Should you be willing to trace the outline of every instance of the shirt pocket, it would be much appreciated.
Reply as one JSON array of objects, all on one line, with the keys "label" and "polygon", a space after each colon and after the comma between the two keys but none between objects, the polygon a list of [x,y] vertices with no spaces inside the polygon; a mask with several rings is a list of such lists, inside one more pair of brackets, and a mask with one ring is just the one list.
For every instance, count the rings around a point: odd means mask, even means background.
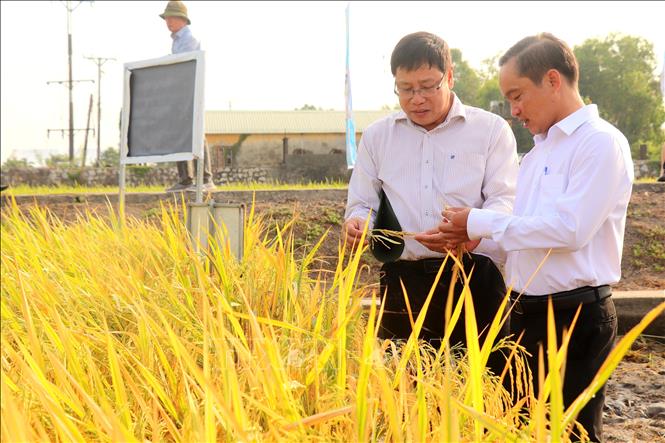
[{"label": "shirt pocket", "polygon": [[481,196],[482,186],[485,173],[485,157],[483,154],[462,152],[464,153],[447,153],[444,159],[443,189],[446,195],[457,198],[456,200],[467,202],[470,204]]},{"label": "shirt pocket", "polygon": [[563,192],[564,178],[565,177],[561,174],[542,175],[538,203],[541,215],[550,215],[556,213],[556,205],[557,201]]}]

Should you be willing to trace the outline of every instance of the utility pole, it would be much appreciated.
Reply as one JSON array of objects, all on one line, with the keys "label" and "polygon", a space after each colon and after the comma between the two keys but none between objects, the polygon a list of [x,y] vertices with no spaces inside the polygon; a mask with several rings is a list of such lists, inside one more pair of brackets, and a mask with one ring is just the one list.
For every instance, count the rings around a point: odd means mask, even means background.
[{"label": "utility pole", "polygon": [[[68,81],[57,81],[47,82],[47,84],[54,83],[68,83],[69,103],[69,159],[70,163],[73,162],[74,154],[74,123],[73,100],[73,94],[72,90],[74,81],[72,79],[72,45],[71,22],[71,14],[83,1],[79,1],[73,8],[71,5],[71,1],[67,1],[63,2],[67,10],[67,24],[68,46]],[[93,81],[91,80],[79,80],[82,81]],[[64,132],[64,128],[60,130]]]},{"label": "utility pole", "polygon": [[[85,136],[83,149],[81,163],[81,168],[84,168],[86,160],[87,155],[87,151],[88,135],[90,128],[90,117],[92,112],[93,100],[93,95],[91,92],[89,102],[89,107],[87,121]],[[94,128],[93,131],[94,133]]]},{"label": "utility pole", "polygon": [[[74,149],[73,144],[75,131],[86,131],[86,129],[75,129],[73,123],[73,110],[72,91],[72,87],[73,83],[86,82],[90,82],[94,83],[94,80],[73,80],[51,81],[47,81],[47,84],[68,84],[69,92],[69,128],[47,129],[47,138],[51,132],[56,132],[58,131],[64,134],[64,132],[68,132],[69,136],[69,162],[73,164],[74,154]],[[71,63],[70,65],[70,79],[71,77]]]},{"label": "utility pole", "polygon": [[115,58],[93,57],[85,57],[85,58],[93,61],[97,65],[98,71],[98,76],[97,83],[98,87],[97,104],[97,148],[96,165],[98,168],[100,163],[101,125],[101,87],[102,65],[107,61],[115,61]]}]

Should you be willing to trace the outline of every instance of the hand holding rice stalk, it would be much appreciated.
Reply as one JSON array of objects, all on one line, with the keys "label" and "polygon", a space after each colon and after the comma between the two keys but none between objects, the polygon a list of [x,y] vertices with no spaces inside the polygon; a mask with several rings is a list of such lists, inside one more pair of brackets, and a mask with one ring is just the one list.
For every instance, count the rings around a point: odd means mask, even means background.
[{"label": "hand holding rice stalk", "polygon": [[399,231],[387,229],[371,229],[369,236],[369,241],[373,243],[374,242],[378,242],[382,244],[385,248],[390,248],[390,244],[399,244],[401,243],[395,239],[405,239],[406,237],[418,235],[416,233],[403,231]]},{"label": "hand holding rice stalk", "polygon": [[[453,269],[453,274],[451,280],[451,284],[453,284],[460,278],[460,280],[463,284],[463,280],[459,277],[463,254],[468,251],[466,251],[465,243],[463,242],[456,246],[456,249],[453,255],[457,257],[461,261],[458,263],[460,264],[456,263]],[[449,209],[449,207],[444,200],[443,207],[443,212]],[[444,217],[444,221],[450,223],[450,221]],[[451,253],[450,249],[448,252]]]}]

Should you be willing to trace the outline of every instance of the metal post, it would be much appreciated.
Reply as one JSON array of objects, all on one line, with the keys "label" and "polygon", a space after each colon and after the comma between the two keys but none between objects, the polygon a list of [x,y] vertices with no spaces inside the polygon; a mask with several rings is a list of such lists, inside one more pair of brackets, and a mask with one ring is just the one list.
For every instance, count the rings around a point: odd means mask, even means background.
[{"label": "metal post", "polygon": [[90,118],[92,110],[93,100],[93,94],[90,94],[89,105],[89,109],[88,113],[84,143],[81,162],[81,168],[85,167],[85,165],[87,154],[88,133],[90,129]]},{"label": "metal post", "polygon": [[118,206],[120,222],[124,222],[125,210],[125,191],[126,169],[126,165],[121,162],[119,166],[119,201]]},{"label": "metal post", "polygon": [[98,77],[97,81],[98,85],[97,108],[97,149],[96,162],[96,166],[99,167],[100,159],[100,151],[101,129],[101,65],[98,65]]},{"label": "metal post", "polygon": [[[55,83],[67,83],[68,87],[69,109],[69,129],[57,129],[62,132],[67,130],[69,134],[69,150],[68,154],[70,163],[73,163],[74,157],[74,130],[74,120],[73,97],[73,83],[76,82],[72,79],[73,75],[72,56],[73,51],[72,47],[71,18],[71,14],[82,2],[79,1],[76,6],[72,7],[71,5],[71,1],[68,0],[63,3],[67,10],[67,17],[68,61],[68,80],[64,81],[50,81],[46,84]],[[80,81],[94,81],[92,80],[77,80]],[[51,130],[48,131],[47,134],[49,134]]]},{"label": "metal post", "polygon": [[71,19],[71,14],[70,1],[66,1],[67,15],[68,48],[68,74],[69,72],[68,80],[69,102],[69,160],[72,164],[74,157],[74,139],[73,106],[73,93],[72,70],[72,50]]},{"label": "metal post", "polygon": [[98,77],[97,82],[98,86],[97,105],[97,148],[96,165],[98,168],[100,164],[101,148],[101,88],[102,66],[105,62],[111,60],[115,60],[115,58],[93,57],[85,57],[85,58],[93,61],[97,65],[98,71]]},{"label": "metal post", "polygon": [[196,193],[196,203],[202,203],[202,197],[203,175],[203,158],[197,158],[195,163],[197,168]]}]

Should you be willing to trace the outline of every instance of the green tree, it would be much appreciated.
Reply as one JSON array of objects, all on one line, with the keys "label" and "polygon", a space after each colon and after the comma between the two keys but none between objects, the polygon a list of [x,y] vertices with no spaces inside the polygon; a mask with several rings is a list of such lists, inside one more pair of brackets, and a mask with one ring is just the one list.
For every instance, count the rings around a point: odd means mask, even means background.
[{"label": "green tree", "polygon": [[510,105],[504,98],[501,92],[499,84],[499,68],[498,63],[501,53],[499,53],[483,61],[479,76],[482,82],[477,94],[477,106],[501,116],[508,122],[516,139],[517,149],[518,153],[527,153],[533,146],[533,138],[529,131],[523,127],[519,120],[512,117],[511,112]]},{"label": "green tree", "polygon": [[30,168],[31,166],[30,162],[25,158],[18,159],[14,157],[11,157],[6,159],[4,163],[3,162],[2,167],[7,169],[14,168]]},{"label": "green tree", "polygon": [[119,150],[113,147],[109,147],[101,153],[100,158],[100,165],[98,166],[105,167],[111,167],[118,166],[120,157]]},{"label": "green tree", "polygon": [[[504,99],[499,88],[499,73],[498,60],[502,54],[499,53],[492,57],[483,60],[481,69],[478,73],[481,81],[481,85],[477,94],[477,106],[489,111],[496,112],[494,109],[491,109],[492,102],[503,102]],[[509,113],[499,113],[505,117],[511,115]]]},{"label": "green tree", "polygon": [[477,72],[469,65],[467,61],[463,59],[461,50],[455,48],[451,48],[451,55],[454,68],[454,79],[455,81],[453,89],[457,96],[465,105],[478,106],[478,102],[477,95],[481,85],[481,80]]},{"label": "green tree", "polygon": [[47,159],[46,157],[45,163],[47,167],[55,168],[62,167],[66,168],[70,166],[69,158],[67,154],[51,154]]},{"label": "green tree", "polygon": [[579,84],[580,92],[586,101],[598,104],[601,116],[622,131],[629,141],[634,155],[638,152],[640,143],[645,143],[654,157],[659,155],[661,144],[665,138],[661,126],[665,120],[665,110],[658,80],[655,75],[656,63],[653,44],[643,38],[618,34],[611,34],[604,39],[590,39],[573,49],[580,66],[580,77]]},{"label": "green tree", "polygon": [[[492,107],[492,102],[503,102],[504,100],[499,87],[498,74],[496,77],[485,80],[482,84],[477,93],[477,106],[489,111],[496,112]],[[509,110],[507,114],[509,116]],[[501,115],[506,116],[502,113]]]}]

